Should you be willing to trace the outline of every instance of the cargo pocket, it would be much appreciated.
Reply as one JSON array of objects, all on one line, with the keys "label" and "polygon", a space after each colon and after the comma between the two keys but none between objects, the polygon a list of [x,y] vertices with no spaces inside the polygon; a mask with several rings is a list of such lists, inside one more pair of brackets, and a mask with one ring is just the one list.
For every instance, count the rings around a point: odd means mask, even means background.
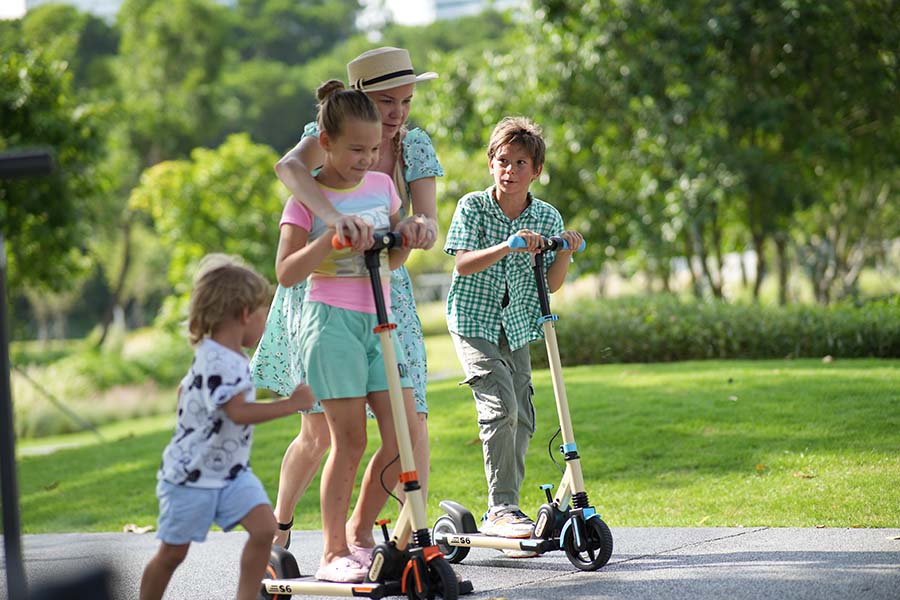
[{"label": "cargo pocket", "polygon": [[467,379],[464,383],[470,386],[474,396],[479,425],[490,425],[507,417],[507,411],[500,396],[497,383],[491,377],[487,376],[476,375]]}]

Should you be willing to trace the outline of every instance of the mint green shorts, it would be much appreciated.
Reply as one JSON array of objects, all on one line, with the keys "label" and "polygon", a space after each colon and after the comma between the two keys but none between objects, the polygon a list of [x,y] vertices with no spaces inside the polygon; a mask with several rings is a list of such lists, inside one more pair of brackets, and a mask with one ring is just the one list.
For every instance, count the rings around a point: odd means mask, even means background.
[{"label": "mint green shorts", "polygon": [[[300,356],[305,373],[303,378],[311,387],[317,399],[322,400],[338,398],[364,397],[370,392],[387,390],[388,386],[380,338],[373,330],[378,324],[376,315],[335,307],[319,302],[310,301],[304,304],[299,328]],[[406,359],[395,329],[390,332],[395,351],[401,387],[412,388],[412,382],[406,371]]]}]

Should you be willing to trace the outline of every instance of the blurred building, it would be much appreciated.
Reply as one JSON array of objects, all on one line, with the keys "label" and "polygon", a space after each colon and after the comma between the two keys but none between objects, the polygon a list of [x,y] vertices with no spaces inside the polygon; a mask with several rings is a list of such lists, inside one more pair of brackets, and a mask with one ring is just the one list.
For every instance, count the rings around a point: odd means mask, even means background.
[{"label": "blurred building", "polygon": [[[50,3],[67,4],[74,6],[83,12],[90,13],[111,22],[114,20],[117,13],[124,0],[24,0],[25,11],[31,10],[41,5]],[[238,0],[214,0],[221,4],[230,5],[235,5]]]},{"label": "blurred building", "polygon": [[433,0],[435,20],[451,19],[463,16],[469,16],[478,14],[490,8],[500,11],[515,8],[524,8],[527,4],[527,0]]},{"label": "blurred building", "polygon": [[25,7],[26,11],[32,10],[41,5],[50,3],[65,4],[73,5],[81,11],[90,13],[109,21],[113,21],[120,7],[124,0],[25,0]]}]

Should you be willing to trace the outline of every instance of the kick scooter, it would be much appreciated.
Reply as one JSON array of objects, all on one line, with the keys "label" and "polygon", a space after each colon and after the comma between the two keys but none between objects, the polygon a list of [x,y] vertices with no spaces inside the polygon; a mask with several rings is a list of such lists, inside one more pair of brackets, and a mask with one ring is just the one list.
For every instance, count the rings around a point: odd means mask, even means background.
[{"label": "kick scooter", "polygon": [[[555,496],[551,495],[552,483],[539,486],[546,494],[547,502],[539,508],[534,528],[529,538],[508,538],[481,534],[472,513],[460,504],[452,501],[442,501],[439,506],[447,513],[436,520],[433,530],[433,538],[450,563],[460,563],[473,547],[532,552],[541,554],[562,548],[573,565],[582,571],[594,571],[604,566],[610,558],[613,550],[613,537],[607,525],[591,505],[585,490],[579,455],[577,451],[563,379],[554,323],[559,317],[551,313],[544,273],[544,253],[560,248],[568,249],[567,241],[558,237],[545,238],[541,251],[532,255],[532,263],[542,316],[538,319],[543,328],[563,443],[560,448],[565,460],[565,469]],[[524,238],[512,234],[507,242],[510,248],[525,248]],[[585,245],[583,241],[578,251],[583,250]]]},{"label": "kick scooter", "polygon": [[[415,467],[407,418],[403,399],[397,360],[391,334],[396,325],[388,321],[380,273],[380,250],[403,246],[402,234],[391,232],[382,236],[376,235],[375,243],[364,255],[374,296],[378,324],[374,331],[379,334],[388,384],[391,409],[398,442],[401,470],[399,480],[403,485],[406,500],[401,509],[393,535],[389,536],[386,519],[379,521],[385,541],[374,548],[371,566],[363,583],[340,583],[319,581],[311,577],[301,577],[296,561],[290,553],[279,546],[273,546],[267,570],[267,578],[263,580],[259,600],[284,600],[295,594],[377,598],[404,594],[411,600],[432,599],[439,596],[446,600],[457,600],[459,594],[472,593],[471,581],[460,581],[439,548],[432,544],[424,500]],[[347,247],[336,235],[331,244],[338,250]]]}]

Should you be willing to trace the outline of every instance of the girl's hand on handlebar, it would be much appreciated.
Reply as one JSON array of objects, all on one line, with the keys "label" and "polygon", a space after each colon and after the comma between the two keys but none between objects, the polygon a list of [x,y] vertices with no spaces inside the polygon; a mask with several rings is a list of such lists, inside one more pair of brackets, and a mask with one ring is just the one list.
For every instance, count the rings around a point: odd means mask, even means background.
[{"label": "girl's hand on handlebar", "polygon": [[332,224],[335,234],[343,240],[349,240],[351,246],[354,251],[363,252],[372,246],[374,238],[374,229],[373,225],[361,217],[354,215],[341,215]]},{"label": "girl's hand on handlebar", "polygon": [[532,231],[523,229],[518,231],[515,235],[522,239],[526,246],[513,250],[520,252],[531,252],[533,253],[540,252],[543,246],[543,239],[541,235]]},{"label": "girl's hand on handlebar", "polygon": [[402,234],[405,240],[405,245],[410,248],[431,249],[434,245],[437,238],[437,229],[436,222],[423,214],[418,214],[402,220],[398,225],[396,229]]},{"label": "girl's hand on handlebar", "polygon": [[584,240],[583,236],[579,233],[575,231],[564,231],[559,237],[563,238],[568,243],[568,248],[566,249],[559,248],[556,252],[561,253],[571,254],[579,250]]}]

